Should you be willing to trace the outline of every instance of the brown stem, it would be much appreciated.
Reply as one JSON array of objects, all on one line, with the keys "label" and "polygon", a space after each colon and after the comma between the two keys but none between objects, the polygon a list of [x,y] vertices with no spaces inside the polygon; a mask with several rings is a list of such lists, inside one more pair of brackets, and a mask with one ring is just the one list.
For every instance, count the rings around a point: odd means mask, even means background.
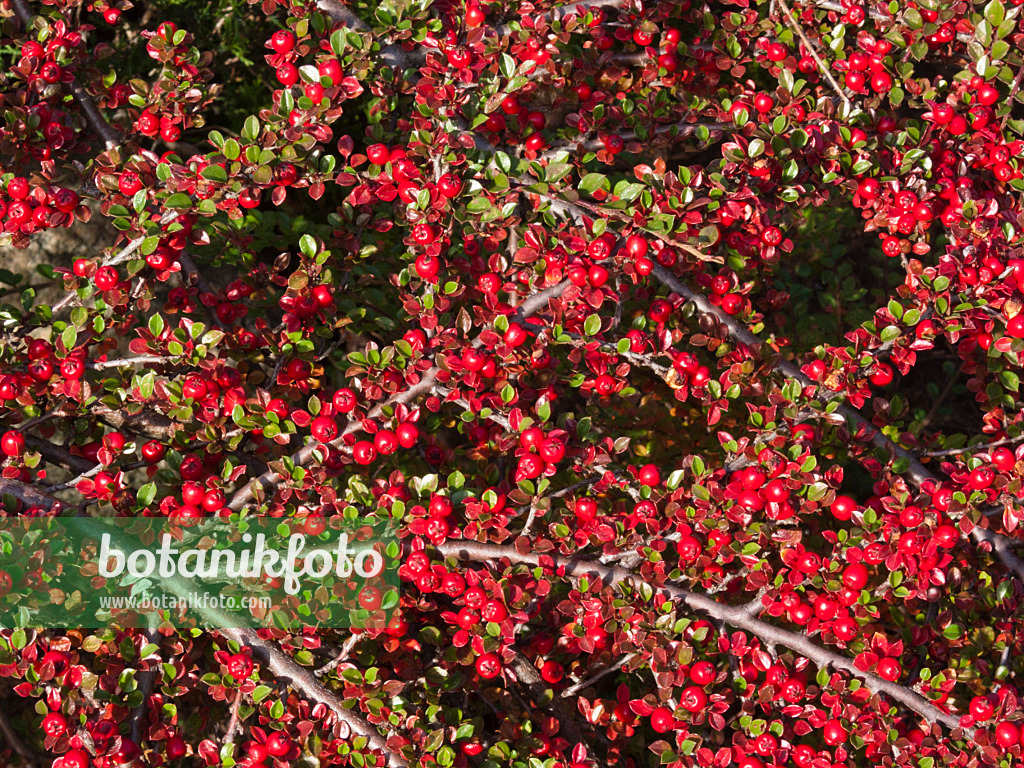
[{"label": "brown stem", "polygon": [[166,356],[140,355],[140,356],[101,361],[88,361],[85,366],[94,370],[102,370],[111,368],[137,366],[140,365],[157,365],[175,362],[175,357]]},{"label": "brown stem", "polygon": [[[712,123],[691,123],[681,122],[667,125],[657,125],[649,132],[648,141],[660,136],[666,136],[674,140],[686,138],[697,132],[702,126],[713,132],[722,132],[739,130],[734,124],[718,122]],[[538,160],[550,160],[559,153],[567,150],[571,152],[581,149],[588,151],[594,151],[603,147],[603,140],[593,139],[587,140],[585,135],[573,140],[554,145],[538,155]],[[624,141],[632,141],[639,138],[634,130],[618,134]]]},{"label": "brown stem", "polygon": [[1006,438],[989,443],[942,450],[921,452],[921,456],[934,457],[942,457],[967,453],[972,451],[983,452],[988,452],[990,449],[1006,445],[1018,443],[1024,440],[1024,435],[1020,435],[1012,438]]},{"label": "brown stem", "polygon": [[[122,137],[118,131],[109,124],[100,112],[92,98],[77,80],[72,79],[69,89],[84,118],[86,123],[93,132],[103,140],[106,149],[112,149],[120,145]],[[13,9],[27,33],[30,29],[34,19],[34,15],[25,0],[12,0]]]},{"label": "brown stem", "polygon": [[137,413],[128,413],[123,410],[114,409],[101,405],[93,407],[92,412],[109,425],[117,429],[126,429],[153,438],[161,440],[168,440],[182,427],[168,417],[156,412],[148,410],[143,410]]},{"label": "brown stem", "polygon": [[11,748],[31,765],[41,765],[47,762],[45,756],[34,751],[21,737],[15,729],[8,717],[6,707],[0,706],[0,731],[3,735],[4,739]]},{"label": "brown stem", "polygon": [[56,505],[58,513],[63,506],[61,502],[48,494],[27,484],[8,478],[0,478],[0,496],[7,495],[14,497],[27,507],[39,507],[49,510]]},{"label": "brown stem", "polygon": [[[130,736],[137,746],[141,747],[145,735],[144,731],[150,698],[153,692],[160,667],[158,663],[154,668],[148,669],[142,673],[139,683],[139,688],[143,697],[141,702],[132,712],[130,722]],[[152,628],[144,632],[148,644],[158,644],[161,636]]]},{"label": "brown stem", "polygon": [[785,15],[790,26],[798,35],[809,53],[815,62],[819,70],[849,110],[853,108],[851,101],[833,76],[825,63],[820,57],[815,47],[805,33],[801,25],[794,16],[785,0],[777,0]]},{"label": "brown stem", "polygon": [[230,744],[234,742],[239,723],[239,713],[242,696],[241,690],[237,690],[231,707],[230,716],[224,740],[224,744]]},{"label": "brown stem", "polygon": [[[953,730],[960,729],[959,718],[943,712],[913,690],[856,668],[851,660],[817,645],[803,634],[780,628],[757,618],[749,605],[732,606],[720,603],[706,596],[671,585],[663,585],[655,589],[667,598],[678,601],[691,610],[750,633],[767,643],[783,646],[811,660],[820,668],[833,668],[863,679],[871,690],[884,693],[929,721]],[[612,586],[643,579],[626,568],[604,565],[598,562],[574,559],[533,551],[521,552],[512,547],[463,541],[449,541],[436,548],[443,556],[465,561],[480,562],[506,560],[511,564],[524,564],[552,569],[568,577],[596,577]]]},{"label": "brown stem", "polygon": [[[841,3],[834,0],[815,0],[813,3],[814,7],[821,9],[845,14],[847,10]],[[882,13],[870,7],[867,10],[867,17],[874,21],[893,21],[894,19],[890,16]],[[974,36],[969,33],[958,33],[955,38],[960,42],[967,44],[974,40]]]},{"label": "brown stem", "polygon": [[313,674],[317,677],[320,677],[332,671],[347,660],[352,650],[359,640],[361,635],[352,634],[344,643],[338,653],[331,661],[316,669]]},{"label": "brown stem", "polygon": [[330,709],[347,731],[341,737],[347,739],[351,733],[365,738],[370,748],[385,753],[390,768],[404,768],[407,764],[404,758],[389,747],[379,731],[360,716],[345,706],[344,701],[317,680],[313,671],[301,667],[272,642],[262,639],[254,629],[221,629],[220,633],[239,644],[251,648],[258,659],[276,680],[290,684],[298,692],[312,702],[321,703]]},{"label": "brown stem", "polygon": [[72,473],[79,474],[89,472],[95,465],[83,457],[72,455],[67,449],[40,438],[30,435],[25,435],[26,445],[31,449],[38,452],[51,464],[59,466]]},{"label": "brown stem", "polygon": [[[360,18],[349,8],[338,0],[318,0],[317,7],[324,12],[333,20],[357,32],[368,33],[372,32],[370,26]],[[382,48],[379,57],[385,65],[403,70],[407,69],[417,63],[418,58],[405,51],[400,43],[393,43]]]},{"label": "brown stem", "polygon": [[[434,390],[437,385],[437,375],[441,369],[435,366],[424,373],[419,381],[408,389],[371,408],[364,419],[378,419],[386,408],[392,408],[398,404],[406,405]],[[282,479],[275,470],[269,469],[233,494],[228,506],[235,511],[240,511],[256,497],[255,488],[259,487],[266,493],[272,493]],[[568,279],[529,296],[517,309],[514,319],[524,319],[546,308],[551,299],[561,295],[570,284]],[[313,441],[291,455],[291,459],[295,466],[301,466],[310,462],[316,449],[323,449],[321,444]],[[334,441],[329,444],[333,447],[340,448],[344,445],[344,438],[361,428],[362,419],[349,422]],[[482,346],[482,341],[479,337],[472,342],[474,347]]]},{"label": "brown stem", "polygon": [[[555,8],[546,15],[547,22],[560,20],[572,13],[583,17],[591,8],[620,7],[625,4],[624,0],[579,0]],[[510,24],[500,24],[493,29],[500,38],[508,35],[512,31]]]},{"label": "brown stem", "polygon": [[1002,119],[999,128],[1004,129],[1012,113],[1012,107],[1016,96],[1022,83],[1022,78],[1024,78],[1024,62],[1022,62],[1018,69],[1010,90],[1007,101],[1011,108]]},{"label": "brown stem", "polygon": [[628,653],[611,665],[600,671],[578,682],[562,691],[560,695],[563,698],[567,698],[592,685],[604,677],[613,673],[637,657],[637,653]]},{"label": "brown stem", "polygon": [[[525,688],[535,705],[539,706],[546,697],[549,687],[533,664],[517,650],[509,667],[514,674],[517,681]],[[546,706],[550,709],[558,721],[565,738],[575,745],[578,744],[586,746],[586,741],[575,710],[569,707],[561,697],[555,695]]]}]

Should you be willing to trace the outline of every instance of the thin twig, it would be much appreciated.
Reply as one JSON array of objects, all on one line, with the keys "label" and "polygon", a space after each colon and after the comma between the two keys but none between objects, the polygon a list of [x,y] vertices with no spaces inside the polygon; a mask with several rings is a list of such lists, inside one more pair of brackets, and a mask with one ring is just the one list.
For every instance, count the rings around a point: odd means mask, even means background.
[{"label": "thin twig", "polygon": [[1014,437],[1001,439],[994,442],[941,450],[920,452],[921,457],[942,457],[961,454],[971,452],[988,452],[990,449],[1006,445],[1014,444],[1024,441],[1024,434]]},{"label": "thin twig", "polygon": [[[274,643],[264,639],[254,630],[246,628],[220,630],[221,634],[236,642],[253,650],[254,655],[279,682],[290,684],[295,690],[312,702],[325,704],[347,731],[365,737],[370,748],[381,751],[386,756],[389,768],[406,768],[406,760],[396,751],[390,748],[377,729],[346,706],[344,700],[319,682],[313,672],[300,666]],[[348,738],[347,732],[341,738]]]},{"label": "thin twig", "polygon": [[778,4],[782,9],[790,26],[798,35],[816,64],[819,70],[848,109],[853,109],[853,104],[835,79],[826,65],[817,52],[816,48],[808,38],[800,24],[794,16],[785,0],[777,0]]},{"label": "thin twig", "polygon": [[[142,699],[138,706],[134,708],[130,718],[130,736],[137,746],[141,746],[143,742],[143,731],[145,724],[145,719],[148,712],[148,704],[154,688],[159,669],[159,665],[142,672],[139,682],[139,690],[142,694]],[[159,644],[160,635],[153,629],[147,629],[144,633],[148,644]]]},{"label": "thin twig", "polygon": [[563,690],[560,695],[564,698],[568,698],[578,692],[587,688],[606,676],[616,671],[637,657],[637,653],[628,653],[613,664],[597,673],[586,678]]},{"label": "thin twig", "polygon": [[[737,318],[727,314],[708,300],[706,296],[690,288],[664,267],[656,265],[651,273],[655,280],[693,305],[703,315],[711,317],[723,328],[734,343],[744,346],[753,354],[760,355],[764,342]],[[921,463],[917,455],[896,443],[856,409],[845,403],[840,403],[832,413],[852,425],[851,433],[864,435],[862,439],[871,445],[884,451],[895,459],[902,459],[907,465],[905,473],[918,488],[928,483],[938,482],[938,478]],[[1024,581],[1024,562],[1013,554],[1011,540],[1005,536],[975,525],[969,534],[979,543],[988,545],[1006,567]],[[821,388],[809,378],[791,361],[776,357],[770,365],[775,371],[800,383],[802,387],[811,387],[817,391],[817,397],[824,405],[837,399],[841,394]],[[591,215],[584,205],[542,195],[538,195],[559,204],[564,214],[581,223]]]},{"label": "thin twig", "polygon": [[236,693],[231,708],[230,716],[224,740],[224,744],[231,744],[234,742],[239,723],[239,712],[242,696],[240,688]]},{"label": "thin twig", "polygon": [[347,660],[352,650],[359,640],[360,636],[356,634],[352,634],[343,644],[338,654],[329,662],[314,671],[315,677],[321,677],[335,669],[339,665]]},{"label": "thin twig", "polygon": [[[653,588],[668,599],[678,601],[691,610],[750,633],[765,641],[786,647],[814,662],[821,669],[833,668],[863,679],[871,690],[886,694],[931,722],[940,724],[951,730],[960,728],[959,718],[943,712],[921,695],[903,686],[857,668],[851,660],[816,644],[803,634],[783,629],[751,616],[749,605],[730,606],[703,595],[670,585]],[[465,541],[449,541],[436,548],[445,557],[475,562],[508,560],[512,564],[523,564],[554,569],[568,577],[596,577],[612,586],[643,580],[636,573],[624,568],[604,565],[598,562],[530,551],[521,552],[514,547]]]},{"label": "thin twig", "polygon": [[[120,133],[108,123],[99,111],[93,99],[77,80],[72,79],[69,89],[89,128],[103,140],[106,149],[110,150],[120,145],[122,137]],[[35,17],[25,0],[12,0],[13,9],[27,33],[30,29]]]},{"label": "thin twig", "polygon": [[45,756],[38,753],[26,744],[25,742],[17,732],[10,721],[5,707],[0,707],[0,731],[8,745],[31,765],[43,765],[46,761]]},{"label": "thin twig", "polygon": [[88,361],[86,367],[91,369],[98,370],[121,367],[128,367],[140,365],[148,365],[161,364],[175,362],[176,358],[169,356],[142,355],[137,357],[127,358],[122,358],[104,361]]},{"label": "thin twig", "polygon": [[1006,115],[1001,119],[1000,128],[1004,129],[1012,113],[1012,107],[1015,98],[1020,88],[1024,74],[1024,61],[1018,68],[1017,73],[1012,84],[1006,103],[1010,105],[1011,109],[1007,111]]}]

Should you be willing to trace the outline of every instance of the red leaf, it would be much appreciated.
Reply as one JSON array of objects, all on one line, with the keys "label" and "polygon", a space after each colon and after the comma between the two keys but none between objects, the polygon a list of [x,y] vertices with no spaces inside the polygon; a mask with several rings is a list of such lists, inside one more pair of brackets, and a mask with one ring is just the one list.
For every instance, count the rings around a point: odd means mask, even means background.
[{"label": "red leaf", "polygon": [[870,652],[864,652],[855,657],[853,664],[856,668],[863,671],[867,671],[873,668],[877,663],[879,659],[878,655]]},{"label": "red leaf", "polygon": [[642,699],[638,699],[629,702],[630,709],[635,713],[643,717],[648,717],[654,710],[656,708]]},{"label": "red leaf", "polygon": [[200,743],[197,751],[199,755],[205,762],[207,766],[213,766],[220,763],[219,755],[219,751],[216,743],[208,738]]},{"label": "red leaf", "polygon": [[752,657],[753,663],[756,668],[761,671],[766,671],[772,666],[772,660],[770,655],[766,651],[759,649],[753,650]]}]

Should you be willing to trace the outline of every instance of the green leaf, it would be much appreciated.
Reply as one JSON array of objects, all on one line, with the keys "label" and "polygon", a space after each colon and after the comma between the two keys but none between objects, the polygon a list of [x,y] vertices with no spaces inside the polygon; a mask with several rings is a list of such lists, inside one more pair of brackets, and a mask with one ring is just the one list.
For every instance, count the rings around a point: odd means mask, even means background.
[{"label": "green leaf", "polygon": [[140,247],[140,253],[144,256],[152,254],[159,245],[160,240],[159,236],[154,235],[145,238]]},{"label": "green leaf", "polygon": [[1002,4],[999,0],[991,0],[985,8],[984,13],[985,19],[994,27],[998,27],[1003,21],[1005,17],[1005,10]]},{"label": "green leaf", "polygon": [[618,196],[622,202],[630,203],[636,200],[644,190],[644,186],[638,183],[631,183],[626,185],[620,190],[617,189]]},{"label": "green leaf", "polygon": [[299,245],[303,254],[312,259],[316,255],[317,249],[316,240],[308,234],[304,234],[300,239]]},{"label": "green leaf", "polygon": [[203,178],[211,181],[222,182],[222,183],[227,181],[227,175],[226,170],[219,165],[216,164],[212,164],[205,167],[200,173]]},{"label": "green leaf", "polygon": [[174,193],[164,201],[164,205],[168,208],[175,210],[190,210],[192,207],[192,200],[187,194],[181,193]]},{"label": "green leaf", "polygon": [[156,484],[152,482],[149,482],[140,487],[137,493],[137,499],[142,506],[147,506],[151,504],[155,498],[157,490]]},{"label": "green leaf", "polygon": [[901,334],[900,328],[894,325],[889,325],[881,331],[880,338],[883,343],[891,341],[899,337]]},{"label": "green leaf", "polygon": [[77,328],[74,326],[68,326],[63,332],[61,336],[62,343],[66,350],[70,351],[75,348],[78,332]]},{"label": "green leaf", "polygon": [[579,190],[589,195],[607,183],[607,177],[599,173],[589,173],[584,176],[579,185]]},{"label": "green leaf", "polygon": [[250,115],[245,121],[243,127],[242,136],[249,141],[253,141],[258,137],[260,129],[260,124],[256,116]]},{"label": "green leaf", "polygon": [[601,317],[597,314],[591,314],[586,320],[584,324],[584,331],[587,336],[594,336],[599,332],[601,327]]},{"label": "green leaf", "polygon": [[510,55],[503,53],[499,63],[499,70],[502,76],[507,79],[511,79],[514,76],[516,68],[515,60]]}]

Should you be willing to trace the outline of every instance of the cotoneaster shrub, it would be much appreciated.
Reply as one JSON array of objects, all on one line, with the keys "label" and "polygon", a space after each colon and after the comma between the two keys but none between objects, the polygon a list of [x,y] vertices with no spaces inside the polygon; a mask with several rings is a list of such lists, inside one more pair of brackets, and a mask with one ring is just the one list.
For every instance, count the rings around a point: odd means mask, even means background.
[{"label": "cotoneaster shrub", "polygon": [[[316,531],[334,513],[402,519],[402,612],[382,630],[350,631],[91,632],[67,628],[0,631],[5,765],[97,766],[589,766],[1013,766],[1022,759],[1022,629],[1020,352],[1024,346],[1020,87],[1024,70],[1020,5],[999,3],[693,2],[482,3],[436,2],[224,4],[226,31],[161,19],[170,6],[4,0],[0,212],[7,255],[49,230],[105,216],[121,234],[99,250],[27,275],[4,270],[0,372],[4,505],[8,514],[274,515]],[[30,573],[1,573],[2,600],[14,602]],[[207,117],[229,120],[254,99],[259,112],[212,129]],[[196,49],[192,34],[223,41],[215,52]],[[61,297],[46,305],[36,291],[56,286]],[[249,47],[240,28],[267,32]]]}]

